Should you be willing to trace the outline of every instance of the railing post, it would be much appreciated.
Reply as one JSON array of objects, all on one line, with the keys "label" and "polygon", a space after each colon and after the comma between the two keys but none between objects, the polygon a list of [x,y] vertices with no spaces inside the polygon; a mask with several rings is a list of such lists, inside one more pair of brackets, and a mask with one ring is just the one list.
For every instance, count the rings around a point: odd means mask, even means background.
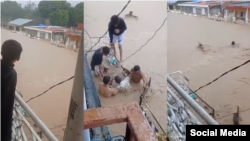
[{"label": "railing post", "polygon": [[81,40],[78,55],[75,72],[73,85],[70,102],[68,114],[67,126],[66,127],[64,135],[64,141],[83,141],[83,32],[82,30]]},{"label": "railing post", "polygon": [[202,119],[203,119],[210,125],[218,125],[217,121],[210,116],[203,108],[190,97],[189,94],[188,94],[171,78],[168,74],[167,78],[167,82],[179,93],[192,108],[200,115]]}]

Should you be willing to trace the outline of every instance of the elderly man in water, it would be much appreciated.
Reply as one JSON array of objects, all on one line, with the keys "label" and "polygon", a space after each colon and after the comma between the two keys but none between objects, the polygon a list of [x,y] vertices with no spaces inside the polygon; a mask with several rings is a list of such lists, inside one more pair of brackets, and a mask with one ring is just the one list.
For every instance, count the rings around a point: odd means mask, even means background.
[{"label": "elderly man in water", "polygon": [[106,98],[108,98],[114,96],[118,93],[116,89],[112,88],[111,84],[112,84],[113,79],[111,78],[109,77],[111,76],[104,76],[103,79],[103,83],[99,85],[99,94]]},{"label": "elderly man in water", "polygon": [[143,82],[143,87],[146,87],[146,80],[145,76],[141,70],[139,65],[135,65],[131,70],[131,80],[135,83],[140,83],[141,79]]}]

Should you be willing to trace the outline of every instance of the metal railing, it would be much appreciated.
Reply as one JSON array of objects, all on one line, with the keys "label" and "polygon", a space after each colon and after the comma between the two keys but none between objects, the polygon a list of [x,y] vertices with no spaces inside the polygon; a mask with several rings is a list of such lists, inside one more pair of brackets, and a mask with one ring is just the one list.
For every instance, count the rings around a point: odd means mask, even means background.
[{"label": "metal railing", "polygon": [[[12,132],[12,140],[14,141],[18,140],[29,141],[42,141],[42,134],[44,134],[46,138],[50,141],[58,141],[58,140],[47,127],[32,110],[25,102],[22,98],[20,94],[16,91],[15,95],[15,99],[13,109],[13,113]],[[35,127],[38,127],[39,131],[37,131],[36,132]]]},{"label": "metal railing", "polygon": [[167,112],[167,135],[170,141],[185,141],[186,139],[186,125],[193,125],[210,124],[215,125],[219,124],[213,119],[214,112],[214,109],[210,106],[197,95],[191,91],[188,87],[188,79],[183,76],[181,72],[176,72],[167,76],[167,107],[168,105]]}]

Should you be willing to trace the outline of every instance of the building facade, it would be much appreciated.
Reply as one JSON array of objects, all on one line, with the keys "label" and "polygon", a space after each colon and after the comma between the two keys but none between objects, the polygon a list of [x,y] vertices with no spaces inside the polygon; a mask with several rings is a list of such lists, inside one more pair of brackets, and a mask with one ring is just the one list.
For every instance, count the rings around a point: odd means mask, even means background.
[{"label": "building facade", "polygon": [[223,5],[223,6],[225,10],[225,18],[230,19],[228,20],[232,20],[234,18],[237,20],[242,20],[248,23],[249,23],[250,15],[250,2],[240,2],[236,3],[227,3]]}]

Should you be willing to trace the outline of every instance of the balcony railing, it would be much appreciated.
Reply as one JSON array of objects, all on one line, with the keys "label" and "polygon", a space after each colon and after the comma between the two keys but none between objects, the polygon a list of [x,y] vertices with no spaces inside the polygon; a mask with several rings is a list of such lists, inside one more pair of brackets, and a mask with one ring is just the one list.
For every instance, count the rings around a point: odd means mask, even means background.
[{"label": "balcony railing", "polygon": [[[127,124],[126,133],[124,139],[126,141],[157,141],[157,139],[156,135],[152,130],[148,122],[145,118],[139,106],[135,101],[134,103],[111,106],[98,108],[89,109],[84,111],[84,130],[102,126],[109,125],[126,122]],[[121,139],[119,140],[123,140],[123,136],[118,136],[114,138],[116,138],[120,137]],[[111,138],[107,140],[112,140],[112,138]]]},{"label": "balcony railing", "polygon": [[31,109],[25,102],[22,98],[20,94],[16,91],[15,95],[15,99],[14,103],[13,112],[12,132],[12,140],[15,141],[19,140],[28,141],[42,141],[42,134],[44,134],[47,139],[47,140],[52,141],[58,141],[58,140],[47,127]]}]

